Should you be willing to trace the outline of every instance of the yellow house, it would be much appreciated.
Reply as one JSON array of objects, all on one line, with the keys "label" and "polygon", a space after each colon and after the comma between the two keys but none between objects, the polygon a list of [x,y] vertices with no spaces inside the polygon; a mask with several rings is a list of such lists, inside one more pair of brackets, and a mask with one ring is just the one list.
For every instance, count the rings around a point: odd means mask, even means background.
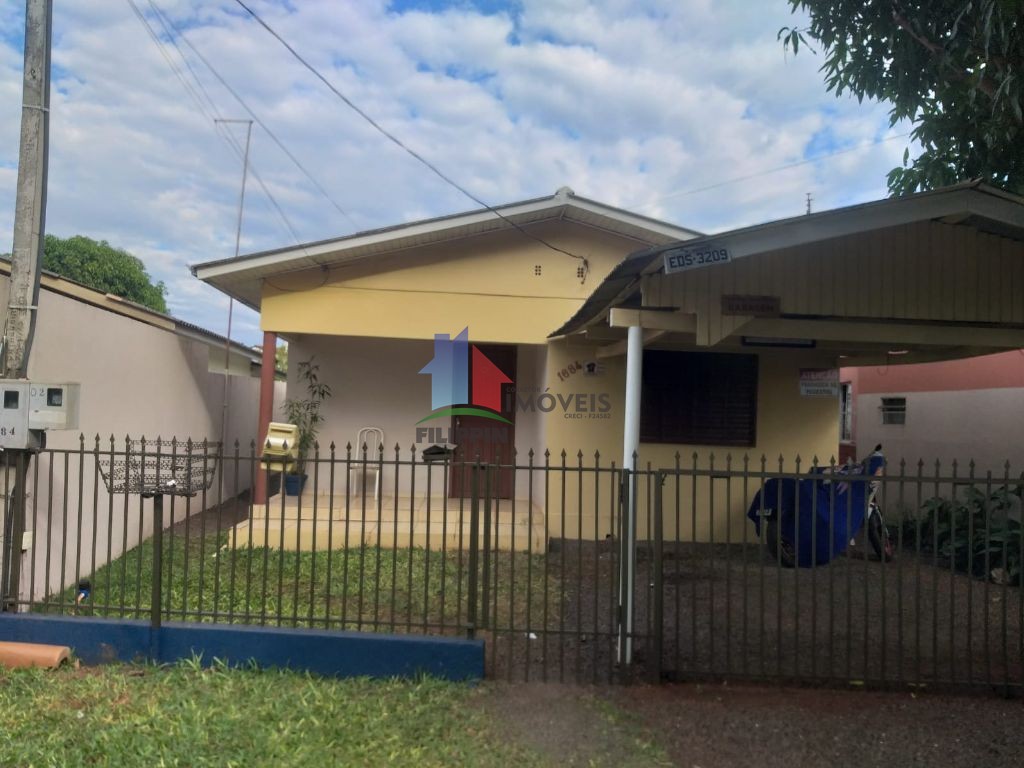
[{"label": "yellow house", "polygon": [[[424,447],[451,445],[465,457],[521,467],[495,479],[492,494],[531,512],[529,546],[551,537],[648,536],[653,489],[647,475],[633,489],[636,529],[623,531],[609,467],[701,469],[685,489],[677,482],[665,534],[678,538],[748,536],[741,517],[765,458],[767,469],[830,461],[839,439],[837,384],[830,374],[841,365],[912,362],[970,356],[1024,345],[1024,206],[1020,198],[974,183],[706,236],[579,197],[565,188],[545,198],[195,266],[193,274],[260,312],[265,351],[282,335],[290,344],[289,394],[300,396],[296,364],[314,358],[334,395],[326,404],[321,452],[332,441],[343,458],[350,442],[357,458],[367,436],[386,445],[381,476],[369,492],[364,482],[358,506],[408,498],[454,504],[469,494],[467,477],[416,475]],[[430,365],[465,328],[475,361],[465,373],[501,390],[491,409],[505,419],[480,425],[472,414],[447,412]],[[316,479],[317,488],[344,488],[345,503],[352,505],[351,476]]]},{"label": "yellow house", "polygon": [[[365,232],[328,241],[199,265],[193,273],[259,312],[266,350],[274,350],[277,335],[289,340],[290,395],[302,396],[296,365],[312,358],[334,393],[324,406],[325,424],[319,436],[324,455],[333,441],[342,459],[349,443],[357,459],[366,441],[370,460],[376,457],[376,441],[386,444],[385,460],[394,460],[397,445],[402,462],[464,428],[469,435],[472,419],[420,421],[432,412],[432,380],[419,372],[432,361],[436,335],[456,336],[468,327],[469,341],[499,365],[516,385],[504,395],[524,406],[503,408],[510,424],[487,424],[472,446],[462,445],[464,455],[510,460],[513,452],[524,463],[533,449],[539,463],[555,414],[545,409],[559,372],[550,368],[548,334],[581,308],[597,284],[631,252],[697,236],[694,231],[585,199],[564,187],[551,196],[478,211]],[[397,466],[384,466],[378,485],[390,499],[426,493],[426,478]],[[434,480],[433,493],[467,494],[469,479]],[[512,485],[496,489],[501,496],[529,497],[529,479],[521,472]],[[335,488],[353,479],[336,472]],[[317,479],[318,489],[326,488],[327,478]],[[360,433],[365,426],[381,432]]]}]

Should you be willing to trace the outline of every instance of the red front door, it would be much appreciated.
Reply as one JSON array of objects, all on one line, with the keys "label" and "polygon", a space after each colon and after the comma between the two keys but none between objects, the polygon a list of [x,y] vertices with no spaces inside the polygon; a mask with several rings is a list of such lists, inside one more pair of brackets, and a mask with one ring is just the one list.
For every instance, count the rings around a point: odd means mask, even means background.
[{"label": "red front door", "polygon": [[[511,465],[513,461],[513,450],[515,443],[515,402],[512,392],[513,383],[501,385],[501,415],[511,423],[506,423],[480,416],[453,416],[451,428],[452,441],[456,446],[450,485],[450,495],[454,497],[470,496],[471,492],[471,464],[477,461],[487,464]],[[515,382],[517,347],[508,345],[473,344],[477,349],[512,382]],[[511,466],[505,466],[490,473],[491,497],[511,499],[514,492],[514,476]],[[475,355],[470,355],[470,378],[472,378]],[[479,493],[484,494],[484,478],[479,478]]]}]

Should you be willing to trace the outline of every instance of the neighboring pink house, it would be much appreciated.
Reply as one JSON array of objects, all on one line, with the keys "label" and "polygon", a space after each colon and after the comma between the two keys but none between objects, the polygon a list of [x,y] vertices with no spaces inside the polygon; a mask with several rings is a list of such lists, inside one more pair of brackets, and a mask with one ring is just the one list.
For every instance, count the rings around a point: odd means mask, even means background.
[{"label": "neighboring pink house", "polygon": [[1004,353],[938,363],[902,364],[841,369],[840,428],[840,459],[861,458],[881,443],[890,462],[906,459],[909,471],[921,459],[932,470],[937,459],[946,467],[954,458],[967,474],[969,461],[975,461],[977,475],[982,476],[988,471],[1001,478],[1007,461],[1011,461],[1011,475],[1019,477],[1024,468],[1024,349]]}]

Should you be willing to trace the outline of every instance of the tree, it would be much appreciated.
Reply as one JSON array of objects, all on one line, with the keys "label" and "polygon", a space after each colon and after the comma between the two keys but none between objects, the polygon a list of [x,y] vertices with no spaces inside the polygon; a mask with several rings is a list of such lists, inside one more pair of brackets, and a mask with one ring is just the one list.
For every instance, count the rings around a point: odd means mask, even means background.
[{"label": "tree", "polygon": [[167,313],[166,287],[162,281],[154,284],[142,261],[125,250],[116,248],[103,241],[96,241],[84,236],[62,238],[49,234],[45,236],[43,268],[92,288],[124,298],[163,313]]},{"label": "tree", "polygon": [[898,195],[978,178],[1024,194],[1024,117],[1022,113],[1024,82],[1024,0],[789,0],[793,12],[804,11],[811,17],[808,28],[783,27],[777,36],[797,54],[801,44],[814,49],[808,38],[825,52],[822,69],[828,91],[891,102],[890,124],[905,120],[913,122],[912,138],[922,145],[922,152],[912,159],[906,150],[902,164],[888,173],[889,191]]}]

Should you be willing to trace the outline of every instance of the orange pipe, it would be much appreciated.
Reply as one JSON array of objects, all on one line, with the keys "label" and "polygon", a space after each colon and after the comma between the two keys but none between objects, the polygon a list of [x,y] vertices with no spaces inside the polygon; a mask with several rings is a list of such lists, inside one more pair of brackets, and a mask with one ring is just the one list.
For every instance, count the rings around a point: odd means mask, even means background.
[{"label": "orange pipe", "polygon": [[23,668],[34,667],[55,668],[70,657],[70,648],[66,646],[13,642],[0,642],[0,665],[9,668]]}]

